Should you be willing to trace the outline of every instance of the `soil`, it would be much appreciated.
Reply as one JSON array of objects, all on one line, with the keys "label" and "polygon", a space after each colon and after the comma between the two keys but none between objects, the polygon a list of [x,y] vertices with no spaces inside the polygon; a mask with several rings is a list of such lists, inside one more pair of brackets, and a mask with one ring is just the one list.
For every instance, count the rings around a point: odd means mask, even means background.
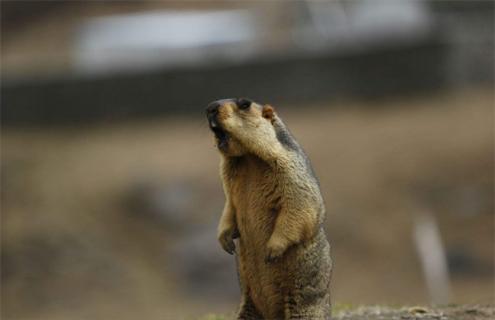
[{"label": "soil", "polygon": [[[348,306],[337,305],[335,309],[348,309],[334,312],[333,320],[486,320],[495,318],[495,307],[487,305],[456,305],[437,307],[425,307],[421,306],[407,307],[366,306],[356,308],[352,307],[350,310]],[[227,320],[234,319],[236,315],[218,315],[210,314],[199,319],[202,320]]]},{"label": "soil", "polygon": [[343,312],[334,317],[334,320],[385,320],[383,319],[392,320],[465,320],[471,320],[494,319],[495,315],[495,307],[491,306],[449,306],[447,307],[434,307],[430,308],[426,307],[416,307],[395,309],[384,307],[363,307],[356,310]]}]

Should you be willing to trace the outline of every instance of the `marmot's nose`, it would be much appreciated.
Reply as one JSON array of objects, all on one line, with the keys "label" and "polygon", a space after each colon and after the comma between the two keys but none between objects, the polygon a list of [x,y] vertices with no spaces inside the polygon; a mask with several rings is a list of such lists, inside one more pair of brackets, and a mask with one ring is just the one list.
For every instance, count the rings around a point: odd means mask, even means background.
[{"label": "marmot's nose", "polygon": [[220,103],[218,101],[214,101],[207,106],[206,110],[207,116],[209,116],[216,115],[218,112],[218,108],[220,107]]}]

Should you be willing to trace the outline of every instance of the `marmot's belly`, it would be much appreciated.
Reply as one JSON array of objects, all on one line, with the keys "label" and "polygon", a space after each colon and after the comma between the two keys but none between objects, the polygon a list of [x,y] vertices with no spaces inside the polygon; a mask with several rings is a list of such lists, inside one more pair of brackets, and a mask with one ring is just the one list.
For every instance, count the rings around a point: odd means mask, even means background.
[{"label": "marmot's belly", "polygon": [[265,318],[277,318],[283,310],[283,296],[280,291],[281,275],[281,271],[273,264],[264,262],[267,253],[266,246],[272,231],[276,216],[271,215],[268,208],[246,208],[247,210],[239,210],[240,215],[237,218],[240,235],[239,244],[239,273],[241,285],[246,288],[257,309],[262,313]]},{"label": "marmot's belly", "polygon": [[280,288],[283,281],[284,274],[273,264],[264,262],[264,250],[258,251],[254,251],[252,247],[246,245],[241,242],[239,246],[239,273],[241,285],[247,289],[252,300],[259,311],[267,318],[276,318],[283,314],[283,295]]}]

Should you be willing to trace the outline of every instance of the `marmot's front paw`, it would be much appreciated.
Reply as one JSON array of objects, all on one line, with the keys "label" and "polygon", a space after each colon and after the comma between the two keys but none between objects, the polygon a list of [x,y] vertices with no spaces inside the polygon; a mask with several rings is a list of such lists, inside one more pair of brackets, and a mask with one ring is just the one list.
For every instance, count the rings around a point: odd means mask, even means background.
[{"label": "marmot's front paw", "polygon": [[285,242],[278,239],[271,237],[267,244],[267,253],[265,257],[265,262],[268,263],[275,262],[279,260],[282,256],[286,250],[287,246],[286,248]]},{"label": "marmot's front paw", "polygon": [[223,249],[230,254],[233,254],[235,251],[235,244],[233,240],[234,239],[239,237],[239,233],[237,230],[225,229],[227,230],[220,231],[218,235],[218,239]]}]

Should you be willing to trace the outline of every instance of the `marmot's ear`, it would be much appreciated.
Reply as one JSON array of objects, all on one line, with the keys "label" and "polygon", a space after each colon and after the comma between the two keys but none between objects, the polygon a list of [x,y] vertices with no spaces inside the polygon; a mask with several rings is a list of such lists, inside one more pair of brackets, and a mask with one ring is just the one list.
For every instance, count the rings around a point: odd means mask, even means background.
[{"label": "marmot's ear", "polygon": [[271,121],[272,123],[274,120],[275,114],[275,110],[273,106],[266,104],[268,105],[264,105],[262,111],[262,116],[267,119]]}]

